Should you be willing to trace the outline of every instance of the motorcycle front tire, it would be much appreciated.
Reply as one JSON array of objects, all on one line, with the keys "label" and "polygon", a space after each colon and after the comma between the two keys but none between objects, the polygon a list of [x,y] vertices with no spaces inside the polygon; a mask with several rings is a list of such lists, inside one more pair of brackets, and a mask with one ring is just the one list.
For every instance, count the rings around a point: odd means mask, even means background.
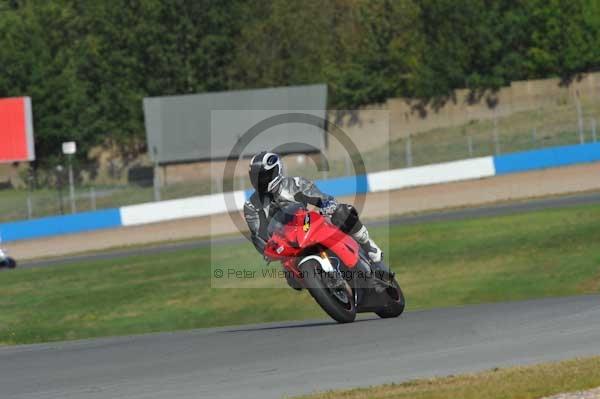
[{"label": "motorcycle front tire", "polygon": [[299,266],[302,273],[305,284],[310,294],[326,313],[332,318],[339,323],[349,323],[354,321],[356,317],[356,308],[352,291],[347,282],[344,282],[345,286],[346,304],[336,297],[330,288],[329,289],[323,280],[324,274],[320,272],[321,268],[320,264],[314,260],[310,260]]},{"label": "motorcycle front tire", "polygon": [[13,258],[9,257],[8,257],[1,261],[0,263],[0,267],[9,269],[13,269],[17,266],[16,262]]}]

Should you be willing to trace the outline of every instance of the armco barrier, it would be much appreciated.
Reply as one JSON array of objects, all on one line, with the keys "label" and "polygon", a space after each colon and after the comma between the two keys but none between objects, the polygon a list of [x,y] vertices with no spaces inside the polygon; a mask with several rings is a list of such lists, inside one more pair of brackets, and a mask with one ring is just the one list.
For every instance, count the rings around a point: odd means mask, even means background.
[{"label": "armco barrier", "polygon": [[600,143],[590,143],[590,144],[556,147],[552,147],[544,149],[514,153],[496,156],[494,158],[495,173],[498,175],[542,169],[572,165],[582,163],[600,161]]},{"label": "armco barrier", "polygon": [[10,241],[73,233],[77,233],[99,229],[119,227],[122,226],[120,213],[119,209],[107,209],[93,212],[83,212],[71,215],[54,216],[30,220],[5,223],[0,224],[0,234],[3,241]]},{"label": "armco barrier", "polygon": [[418,186],[481,178],[494,176],[494,163],[492,157],[478,158],[444,163],[410,168],[379,172],[368,174],[368,185],[371,192],[386,191]]},{"label": "armco barrier", "polygon": [[338,197],[366,193],[370,191],[368,176],[364,175],[358,176],[349,176],[324,180],[317,180],[315,183],[319,189],[334,197]]},{"label": "armco barrier", "polygon": [[[317,186],[324,192],[337,197],[359,193],[374,192],[488,177],[498,175],[584,163],[600,161],[600,142],[580,145],[550,148],[532,151],[457,161],[425,166],[372,173],[365,176],[354,176],[316,181]],[[0,224],[0,237],[5,241],[10,241],[81,232],[113,227],[128,226],[222,213],[227,211],[223,193],[211,195],[128,206],[121,208],[59,216]],[[241,210],[245,199],[249,197],[250,191],[237,191],[233,193],[233,205],[236,210]]]},{"label": "armco barrier", "polygon": [[[123,226],[128,226],[158,222],[183,218],[197,217],[227,212],[226,202],[223,193],[180,199],[148,203],[123,207],[121,209],[121,218]],[[244,191],[237,191],[232,194],[237,211],[242,209],[245,199]]]}]

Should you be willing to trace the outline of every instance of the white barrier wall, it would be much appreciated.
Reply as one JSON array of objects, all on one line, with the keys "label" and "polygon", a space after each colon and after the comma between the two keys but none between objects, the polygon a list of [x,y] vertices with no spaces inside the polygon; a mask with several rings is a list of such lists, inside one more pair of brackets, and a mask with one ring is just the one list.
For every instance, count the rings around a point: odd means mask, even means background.
[{"label": "white barrier wall", "polygon": [[[127,206],[120,208],[122,225],[129,226],[163,221],[184,218],[196,217],[222,213],[226,213],[228,211],[224,192],[210,195],[164,201]],[[244,191],[237,191],[229,194],[233,194],[233,200],[235,204],[236,210],[241,210],[245,201],[245,196]]]},{"label": "white barrier wall", "polygon": [[[372,173],[367,175],[366,192],[372,192],[394,190],[410,187],[495,176],[493,156],[473,159],[395,170]],[[123,207],[120,209],[122,225],[129,226],[185,218],[196,217],[227,212],[225,194],[219,193],[210,195],[142,204]],[[232,194],[236,210],[242,210],[245,199],[245,191],[237,191]],[[328,192],[326,187],[320,187],[323,191]]]},{"label": "white barrier wall", "polygon": [[[420,186],[483,178],[514,173],[592,162],[600,162],[600,142],[568,146],[547,148],[531,151],[457,161],[417,167],[379,172],[358,176],[351,176],[317,181],[319,188],[326,193],[339,196],[357,193],[378,192]],[[67,215],[4,223],[0,224],[0,234],[4,241],[11,241],[124,226],[128,226],[223,213],[227,212],[226,197],[229,201],[232,209],[242,210],[247,192],[237,191],[225,194],[221,193],[196,197],[128,206],[118,209],[111,209]]]},{"label": "white barrier wall", "polygon": [[416,167],[371,173],[367,175],[369,192],[385,191],[425,185],[444,183],[494,176],[495,170],[493,157],[477,158]]}]

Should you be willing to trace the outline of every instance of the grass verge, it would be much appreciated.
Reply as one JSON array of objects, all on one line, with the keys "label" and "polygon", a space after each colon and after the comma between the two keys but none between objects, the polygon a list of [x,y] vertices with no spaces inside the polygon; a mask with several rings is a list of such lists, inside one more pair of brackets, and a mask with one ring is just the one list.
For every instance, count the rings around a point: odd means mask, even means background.
[{"label": "grass verge", "polygon": [[[265,269],[263,261],[248,243],[123,258],[80,263],[46,268],[24,269],[0,273],[0,344],[16,344],[238,324],[326,317],[306,292],[291,291],[282,280],[261,277],[260,271]],[[409,310],[447,306],[600,292],[600,206],[595,205],[499,217],[373,229],[373,235],[387,250],[386,255],[395,270],[407,296]],[[226,269],[237,265],[260,272],[255,278],[232,281],[242,287],[279,287],[283,288],[223,289],[215,288],[222,280],[210,280],[215,267]],[[279,266],[272,263],[270,270],[278,270]]]},{"label": "grass verge", "polygon": [[531,366],[496,369],[474,374],[469,374],[439,378],[416,380],[400,384],[393,384],[343,391],[334,391],[301,397],[305,399],[328,399],[332,398],[355,399],[375,399],[379,398],[394,399],[408,398],[415,399],[443,399],[450,398],[473,399],[507,399],[511,398],[530,399],[536,399],[560,393],[591,389],[600,386],[600,357],[591,357],[554,363],[549,363]]}]

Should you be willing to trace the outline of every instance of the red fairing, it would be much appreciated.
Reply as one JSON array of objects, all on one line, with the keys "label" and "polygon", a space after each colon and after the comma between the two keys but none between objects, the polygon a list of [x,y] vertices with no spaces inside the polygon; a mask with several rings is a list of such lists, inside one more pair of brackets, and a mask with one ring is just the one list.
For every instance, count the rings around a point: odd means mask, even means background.
[{"label": "red fairing", "polygon": [[308,213],[310,220],[309,230],[305,233],[303,228],[298,229],[299,238],[298,241],[301,247],[308,247],[316,244],[320,244],[327,248],[337,255],[340,259],[347,267],[352,268],[357,264],[359,257],[359,247],[355,240],[341,231],[326,218],[314,211],[304,211],[297,214],[297,222],[304,221]]},{"label": "red fairing", "polygon": [[338,229],[326,218],[317,212],[300,209],[296,214],[292,222],[285,226],[283,230],[271,237],[265,248],[265,255],[270,258],[284,261],[284,266],[291,270],[295,269],[292,265],[293,259],[301,255],[306,248],[317,245],[321,245],[337,255],[345,265],[350,268],[355,267],[359,258],[359,247],[355,240]]},{"label": "red fairing", "polygon": [[303,248],[295,248],[288,243],[288,241],[285,237],[275,234],[269,240],[264,250],[264,255],[272,259],[280,260],[284,260],[288,258],[293,258],[299,256]]}]

